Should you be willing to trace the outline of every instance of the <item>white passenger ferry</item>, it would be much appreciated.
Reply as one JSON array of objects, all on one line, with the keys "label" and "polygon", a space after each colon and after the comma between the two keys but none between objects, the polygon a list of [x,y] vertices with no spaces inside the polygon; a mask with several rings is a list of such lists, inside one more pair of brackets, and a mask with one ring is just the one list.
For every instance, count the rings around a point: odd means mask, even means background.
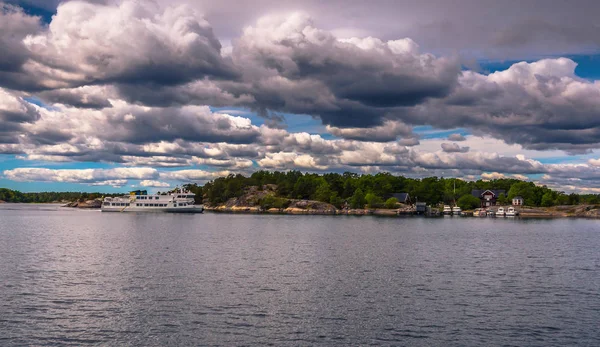
[{"label": "white passenger ferry", "polygon": [[187,191],[179,190],[164,195],[158,194],[149,194],[144,190],[131,191],[129,195],[125,195],[121,197],[108,197],[104,198],[101,208],[102,212],[166,212],[189,213],[199,213],[203,212],[203,206],[194,206],[194,200],[195,194]]}]

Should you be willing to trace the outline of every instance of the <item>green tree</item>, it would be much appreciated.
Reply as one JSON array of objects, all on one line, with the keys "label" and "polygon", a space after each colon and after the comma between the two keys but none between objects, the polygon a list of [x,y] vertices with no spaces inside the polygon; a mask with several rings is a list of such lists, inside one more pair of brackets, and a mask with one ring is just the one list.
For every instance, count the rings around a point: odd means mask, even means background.
[{"label": "green tree", "polygon": [[355,208],[360,209],[364,208],[365,202],[365,196],[363,192],[359,187],[358,189],[356,189],[350,200],[350,204],[351,208]]},{"label": "green tree", "polygon": [[313,199],[319,201],[323,202],[327,202],[331,201],[332,193],[329,185],[323,178],[322,181],[318,186],[314,194],[314,195]]},{"label": "green tree", "polygon": [[390,209],[395,209],[398,202],[397,198],[393,197],[391,197],[385,201],[385,208]]},{"label": "green tree", "polygon": [[519,181],[511,186],[508,192],[508,197],[511,201],[515,196],[519,196],[523,197],[525,205],[531,205],[535,206],[538,205],[537,200],[535,189],[535,185],[531,182]]},{"label": "green tree", "polygon": [[553,195],[551,191],[547,191],[542,197],[541,202],[541,206],[546,207],[554,206],[553,205],[554,199]]},{"label": "green tree", "polygon": [[343,199],[337,195],[339,194],[335,191],[331,195],[329,203],[333,205],[337,208],[341,208],[344,203],[344,199]]},{"label": "green tree", "polygon": [[480,207],[481,203],[480,199],[470,194],[469,194],[461,196],[458,200],[457,204],[461,209],[466,210],[471,210]]},{"label": "green tree", "polygon": [[509,200],[505,194],[499,194],[498,198],[497,199],[497,203],[500,205],[504,205],[508,204]]},{"label": "green tree", "polygon": [[378,196],[374,193],[370,192],[365,195],[365,200],[369,208],[375,208],[380,207],[383,203],[383,199]]}]

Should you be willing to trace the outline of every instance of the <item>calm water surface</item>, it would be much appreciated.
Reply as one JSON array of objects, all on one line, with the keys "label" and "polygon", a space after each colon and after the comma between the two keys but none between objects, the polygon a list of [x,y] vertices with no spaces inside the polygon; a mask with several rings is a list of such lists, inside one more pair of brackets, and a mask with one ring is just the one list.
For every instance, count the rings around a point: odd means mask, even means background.
[{"label": "calm water surface", "polygon": [[273,345],[277,346],[340,345],[472,346],[493,345],[536,346],[600,346],[600,220],[572,220],[440,219],[306,216],[133,214],[74,210],[42,205],[0,205],[0,346],[47,345],[142,345],[146,346],[187,345]]}]

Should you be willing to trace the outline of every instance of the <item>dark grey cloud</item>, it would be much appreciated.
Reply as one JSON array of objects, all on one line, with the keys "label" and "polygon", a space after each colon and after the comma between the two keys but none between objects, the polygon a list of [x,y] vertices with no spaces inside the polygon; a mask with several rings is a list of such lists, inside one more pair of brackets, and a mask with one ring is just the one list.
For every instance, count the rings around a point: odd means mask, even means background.
[{"label": "dark grey cloud", "polygon": [[443,143],[442,142],[441,147],[444,152],[451,153],[464,153],[468,152],[470,148],[468,146],[464,146],[462,147],[455,143]]},{"label": "dark grey cloud", "polygon": [[[416,144],[418,144],[418,140],[417,135],[414,134],[412,127],[399,121],[387,121],[380,126],[368,128],[340,128],[331,126],[327,126],[327,131],[333,135],[345,139],[363,141],[386,142],[394,141],[401,137],[405,139],[417,139]],[[413,140],[405,142],[411,144],[416,141]]]},{"label": "dark grey cloud", "polygon": [[261,18],[255,26],[247,28],[242,36],[234,42],[232,57],[235,63],[243,67],[247,86],[241,86],[255,95],[256,107],[294,113],[304,113],[318,116],[327,124],[342,126],[361,125],[366,126],[380,124],[383,116],[380,108],[417,105],[428,98],[438,98],[448,95],[457,81],[459,66],[457,61],[420,53],[416,44],[410,39],[385,42],[375,38],[355,39],[339,41],[329,32],[315,27],[310,18],[301,14]]},{"label": "dark grey cloud", "polygon": [[[221,43],[215,36],[210,25],[189,7],[183,6],[163,10],[149,2],[137,2],[128,0],[116,5],[106,5],[77,1],[71,1],[60,4],[50,26],[40,29],[37,17],[28,17],[21,11],[5,5],[0,23],[0,48],[12,54],[3,55],[0,61],[0,83],[23,90],[41,90],[109,83],[175,85],[192,81],[207,76],[217,79],[235,79],[240,75],[229,58],[221,56]],[[24,40],[26,34],[36,34]],[[75,20],[78,25],[72,25]]]},{"label": "dark grey cloud", "polygon": [[233,94],[220,88],[215,82],[205,79],[203,79],[180,85],[174,86],[167,86],[154,83],[132,84],[117,84],[116,88],[120,97],[130,102],[156,107],[180,106],[193,104],[198,105],[210,105],[214,107],[233,106],[241,106],[252,105],[254,101],[254,95],[241,92]]},{"label": "dark grey cloud", "polygon": [[38,17],[33,17],[28,15],[19,7],[0,2],[0,53],[0,87],[19,88],[24,84],[22,80],[27,79],[32,82],[32,78],[23,75],[22,66],[28,60],[30,53],[23,44],[23,39],[28,35],[37,33],[41,28],[41,24]]},{"label": "dark grey cloud", "polygon": [[86,86],[72,89],[61,89],[44,91],[37,94],[38,97],[48,104],[64,104],[79,108],[101,109],[112,106],[109,100],[110,97],[115,97],[115,93],[109,88],[93,86]]},{"label": "dark grey cloud", "polygon": [[35,122],[40,119],[40,115],[33,105],[31,105],[20,97],[13,95],[0,87],[0,144],[18,144],[20,135],[24,130],[24,126]]},{"label": "dark grey cloud", "polygon": [[[151,2],[115,1],[107,6],[72,0],[60,6],[51,26],[46,26],[14,6],[2,5],[0,28],[0,49],[9,53],[0,56],[0,86],[28,92],[48,103],[70,105],[72,109],[102,110],[105,123],[96,123],[99,114],[92,114],[91,122],[106,141],[139,144],[178,140],[214,143],[223,141],[235,144],[261,143],[267,151],[310,148],[315,153],[338,153],[340,148],[314,140],[303,142],[275,132],[266,135],[255,126],[238,126],[236,119],[208,114],[198,117],[192,105],[231,106],[246,107],[267,118],[267,125],[275,129],[285,127],[279,115],[286,112],[320,118],[332,134],[349,141],[395,142],[405,145],[418,145],[418,139],[412,132],[412,125],[426,125],[447,129],[464,128],[532,149],[560,149],[574,154],[600,147],[600,88],[598,84],[580,79],[574,74],[575,64],[567,59],[551,59],[513,65],[510,69],[489,75],[460,70],[460,58],[456,55],[432,55],[402,33],[413,29],[400,28],[392,35],[385,26],[389,13],[380,18],[370,16],[400,8],[419,18],[432,10],[431,21],[414,26],[435,28],[438,24],[452,32],[467,24],[479,29],[477,20],[469,18],[460,25],[453,15],[479,14],[484,6],[482,2],[464,3],[451,9],[442,2],[381,2],[381,9],[362,1],[351,2],[337,13],[323,14],[321,10],[335,5],[309,1],[300,5],[316,15],[314,20],[303,14],[270,15],[258,20],[252,18],[243,32],[239,32],[229,48],[223,50],[211,25],[191,6],[163,8]],[[536,10],[532,1],[520,7],[528,16],[515,15],[513,26],[498,27],[502,21],[494,19],[488,22],[494,31],[493,49],[504,48],[510,50],[545,42],[540,37],[551,32],[558,41],[573,41],[593,47],[596,27],[570,17],[563,22],[552,21],[558,9],[570,10],[563,4],[552,4]],[[42,121],[39,129],[28,129],[31,143],[47,146],[74,140],[76,134],[54,129],[59,123],[51,123],[44,128]],[[16,119],[24,114],[6,111],[2,142],[17,143],[19,133],[30,120]],[[358,21],[345,26],[339,21],[325,22],[328,16],[359,18],[359,11],[369,14],[363,23]],[[207,18],[223,10],[223,5],[203,3]],[[249,12],[262,14],[269,1],[261,1]],[[343,31],[363,26],[375,36]],[[446,144],[445,152],[464,152],[466,147]],[[489,3],[491,9],[513,13],[499,5]],[[242,1],[233,12],[246,8],[251,3]],[[292,2],[283,2],[273,8],[284,10]],[[42,5],[32,0],[17,3],[32,6]],[[447,22],[437,20],[444,9]],[[111,101],[130,103],[122,108]]]}]

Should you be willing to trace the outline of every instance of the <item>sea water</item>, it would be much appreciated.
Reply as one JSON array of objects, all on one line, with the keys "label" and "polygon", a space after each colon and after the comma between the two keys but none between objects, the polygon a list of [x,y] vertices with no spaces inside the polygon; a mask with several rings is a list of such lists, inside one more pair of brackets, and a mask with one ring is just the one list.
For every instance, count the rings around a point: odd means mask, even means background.
[{"label": "sea water", "polygon": [[499,218],[378,218],[374,217],[205,214],[191,215],[145,213],[114,213],[60,208],[55,205],[22,205],[0,204],[0,346],[50,345],[179,346],[215,345],[296,346],[400,345],[405,346],[562,346],[571,345],[600,346],[600,221],[577,219],[532,220]]}]

